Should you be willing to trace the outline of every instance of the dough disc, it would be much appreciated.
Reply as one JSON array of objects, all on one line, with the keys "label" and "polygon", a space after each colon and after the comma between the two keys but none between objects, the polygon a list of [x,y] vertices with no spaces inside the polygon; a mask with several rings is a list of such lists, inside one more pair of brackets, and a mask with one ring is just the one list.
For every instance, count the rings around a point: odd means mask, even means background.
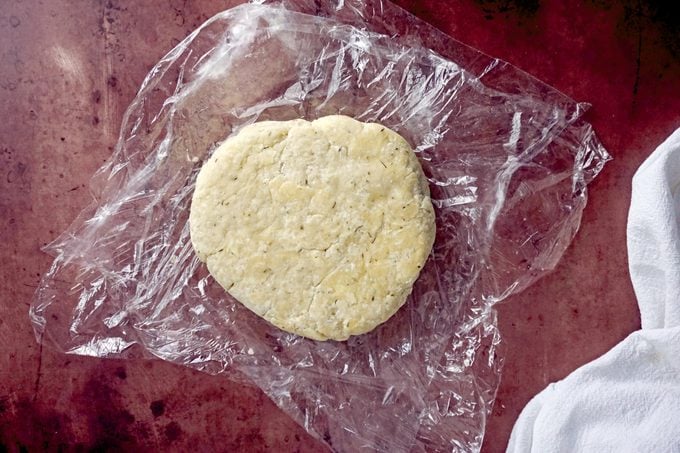
[{"label": "dough disc", "polygon": [[435,235],[435,220],[427,183],[417,158],[406,141],[390,129],[375,123],[362,123],[346,116],[327,116],[311,122],[303,120],[260,122],[247,126],[220,146],[199,172],[190,213],[191,240],[198,257],[206,263],[211,274],[230,294],[252,311],[283,330],[317,340],[341,340],[370,331],[388,319],[403,305],[431,250]]}]

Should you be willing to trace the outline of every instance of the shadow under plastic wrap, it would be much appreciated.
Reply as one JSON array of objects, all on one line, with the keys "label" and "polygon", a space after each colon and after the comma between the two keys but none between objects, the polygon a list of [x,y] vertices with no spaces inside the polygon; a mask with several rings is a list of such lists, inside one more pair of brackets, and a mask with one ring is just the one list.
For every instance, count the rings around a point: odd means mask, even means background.
[{"label": "shadow under plastic wrap", "polygon": [[[586,187],[609,158],[589,126],[580,119],[585,107],[506,63],[488,57],[457,42],[386,1],[347,1],[323,7],[306,1],[243,5],[218,14],[185,39],[152,69],[125,115],[114,157],[93,177],[91,189],[97,200],[46,250],[56,257],[37,292],[30,312],[38,337],[66,353],[103,357],[126,357],[132,352],[254,383],[315,437],[337,451],[354,451],[366,446],[379,451],[479,450],[487,418],[493,403],[503,360],[493,304],[526,287],[553,268],[577,231],[587,198]],[[437,217],[437,236],[433,252],[403,309],[375,331],[343,342],[316,342],[277,330],[228,296],[212,279],[192,251],[187,221],[196,174],[217,144],[246,124],[267,119],[315,118],[330,114],[345,114],[363,121],[377,121],[399,132],[414,146],[429,181]]]}]

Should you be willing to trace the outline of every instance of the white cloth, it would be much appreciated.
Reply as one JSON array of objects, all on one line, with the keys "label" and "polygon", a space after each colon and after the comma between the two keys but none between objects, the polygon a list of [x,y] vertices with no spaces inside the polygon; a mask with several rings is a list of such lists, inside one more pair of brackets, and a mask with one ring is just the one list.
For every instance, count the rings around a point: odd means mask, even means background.
[{"label": "white cloth", "polygon": [[551,384],[528,403],[514,426],[507,453],[598,452],[655,452],[680,452],[680,128],[647,159],[634,176],[627,232],[630,273],[641,313],[642,329],[633,333],[603,356],[577,370],[561,381]]}]

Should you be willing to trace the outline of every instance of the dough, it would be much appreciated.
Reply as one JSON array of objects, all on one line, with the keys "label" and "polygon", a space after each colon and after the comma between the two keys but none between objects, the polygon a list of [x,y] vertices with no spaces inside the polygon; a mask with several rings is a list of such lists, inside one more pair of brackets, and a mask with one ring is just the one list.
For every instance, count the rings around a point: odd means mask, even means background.
[{"label": "dough", "polygon": [[198,174],[190,215],[191,240],[198,257],[206,263],[211,274],[230,294],[255,313],[283,330],[317,340],[345,340],[350,336],[368,332],[391,317],[404,303],[431,250],[435,235],[435,220],[427,183],[417,158],[406,141],[390,129],[375,123],[362,123],[346,116],[327,116],[311,122],[303,120],[259,122],[245,127],[219,147]]}]

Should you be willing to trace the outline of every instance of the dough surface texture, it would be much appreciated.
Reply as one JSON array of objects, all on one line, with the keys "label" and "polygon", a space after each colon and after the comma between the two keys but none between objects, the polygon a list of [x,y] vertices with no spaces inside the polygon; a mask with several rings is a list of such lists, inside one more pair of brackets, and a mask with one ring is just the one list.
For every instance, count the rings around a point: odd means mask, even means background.
[{"label": "dough surface texture", "polygon": [[427,182],[417,158],[407,142],[398,134],[379,124],[360,122],[345,116],[328,116],[316,120],[266,121],[248,125],[220,145],[198,173],[189,220],[193,247],[216,281],[245,306],[282,330],[317,340],[346,340],[349,336],[367,333],[391,317],[405,302],[431,250],[435,235],[435,219]]}]

